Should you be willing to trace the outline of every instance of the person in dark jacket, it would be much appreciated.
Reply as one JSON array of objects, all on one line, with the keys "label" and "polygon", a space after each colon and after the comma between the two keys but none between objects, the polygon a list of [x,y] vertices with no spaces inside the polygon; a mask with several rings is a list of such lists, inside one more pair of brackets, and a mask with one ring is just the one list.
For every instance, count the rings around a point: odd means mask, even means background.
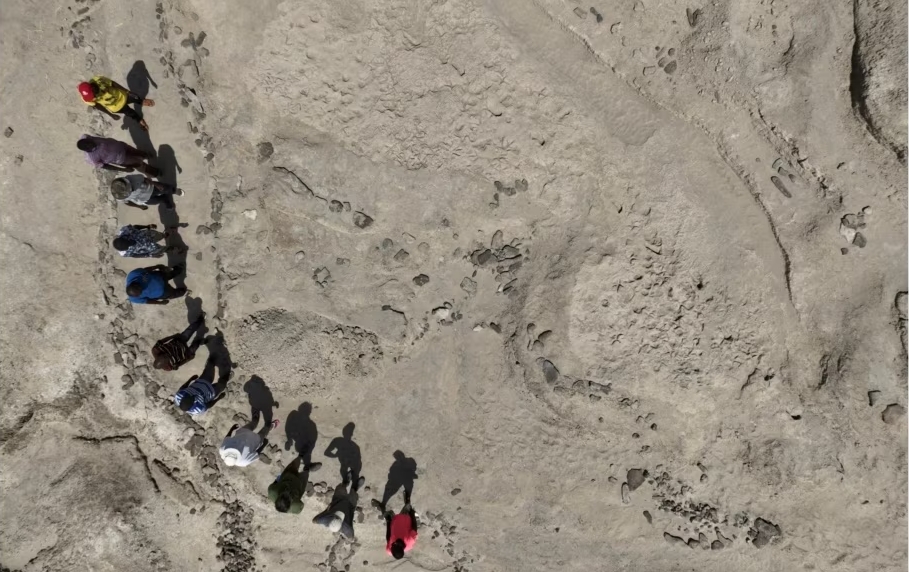
[{"label": "person in dark jacket", "polygon": [[328,508],[314,517],[312,522],[327,527],[332,533],[338,533],[349,539],[354,538],[353,519],[359,498],[358,491],[365,483],[365,478],[361,477],[356,481],[352,483],[352,476],[349,471],[346,479],[336,487]]}]

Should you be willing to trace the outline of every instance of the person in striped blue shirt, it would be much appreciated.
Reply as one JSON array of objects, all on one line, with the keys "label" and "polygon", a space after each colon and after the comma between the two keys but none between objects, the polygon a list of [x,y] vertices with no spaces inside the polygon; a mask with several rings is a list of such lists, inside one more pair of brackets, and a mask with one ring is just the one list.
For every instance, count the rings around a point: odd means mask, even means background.
[{"label": "person in striped blue shirt", "polygon": [[[221,375],[218,382],[214,384],[207,379],[194,375],[177,391],[173,398],[176,405],[183,411],[195,417],[204,413],[224,396],[229,375],[225,373]],[[215,371],[207,365],[203,373],[204,377],[212,377],[206,373]]]}]

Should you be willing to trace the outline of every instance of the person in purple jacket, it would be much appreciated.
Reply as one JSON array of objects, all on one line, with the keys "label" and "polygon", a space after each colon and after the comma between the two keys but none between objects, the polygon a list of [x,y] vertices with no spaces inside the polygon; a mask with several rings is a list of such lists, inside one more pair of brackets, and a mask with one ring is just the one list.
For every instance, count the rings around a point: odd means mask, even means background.
[{"label": "person in purple jacket", "polygon": [[92,136],[85,134],[78,140],[77,147],[85,153],[87,162],[97,168],[127,172],[134,169],[150,176],[158,176],[159,170],[149,165],[145,161],[150,158],[150,154],[139,150],[123,142],[114,139]]}]

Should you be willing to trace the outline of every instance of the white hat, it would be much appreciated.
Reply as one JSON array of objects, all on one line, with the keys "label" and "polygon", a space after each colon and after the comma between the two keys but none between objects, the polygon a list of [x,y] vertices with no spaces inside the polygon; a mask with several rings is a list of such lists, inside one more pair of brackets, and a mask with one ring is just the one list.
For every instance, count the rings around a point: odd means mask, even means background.
[{"label": "white hat", "polygon": [[340,511],[336,511],[333,516],[334,516],[333,520],[329,523],[328,527],[331,532],[336,533],[340,531],[344,518],[344,513]]},{"label": "white hat", "polygon": [[224,463],[228,466],[235,466],[240,458],[240,451],[236,449],[232,448],[220,448],[220,455]]}]

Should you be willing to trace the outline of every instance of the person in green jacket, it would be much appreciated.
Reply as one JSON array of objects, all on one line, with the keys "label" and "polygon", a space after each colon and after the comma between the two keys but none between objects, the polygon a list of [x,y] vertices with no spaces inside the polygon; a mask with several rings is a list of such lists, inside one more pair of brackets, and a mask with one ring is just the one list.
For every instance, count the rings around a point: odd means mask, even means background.
[{"label": "person in green jacket", "polygon": [[303,506],[302,498],[305,491],[309,473],[317,471],[321,468],[322,463],[312,463],[304,466],[302,474],[298,471],[303,460],[301,456],[297,456],[284,470],[268,488],[268,495],[269,501],[273,502],[276,510],[283,513],[299,514],[302,510]]}]

